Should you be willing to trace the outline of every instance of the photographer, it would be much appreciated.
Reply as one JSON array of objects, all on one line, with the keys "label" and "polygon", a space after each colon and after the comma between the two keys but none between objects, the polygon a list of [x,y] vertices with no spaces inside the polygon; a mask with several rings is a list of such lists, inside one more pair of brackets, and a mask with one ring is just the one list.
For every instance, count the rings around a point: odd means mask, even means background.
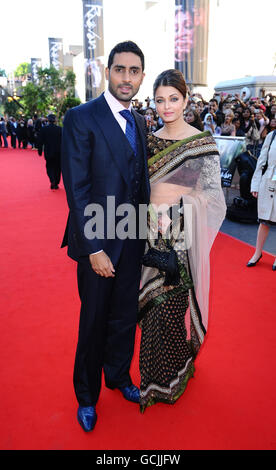
[{"label": "photographer", "polygon": [[146,121],[147,129],[147,133],[151,133],[156,131],[158,128],[157,120],[156,118],[154,109],[150,107],[149,107],[144,110],[144,116]]},{"label": "photographer", "polygon": [[238,113],[242,114],[243,110],[247,107],[246,103],[240,97],[239,93],[235,93],[234,95],[228,94],[225,99],[225,94],[222,93],[221,96],[220,107],[222,107],[222,111],[225,103],[229,104],[228,105],[227,107],[233,110],[234,114],[237,110]]},{"label": "photographer", "polygon": [[218,128],[219,128],[224,121],[224,115],[220,109],[218,103],[217,99],[213,98],[209,101],[208,105],[200,115],[202,121],[204,121],[205,117],[207,114],[211,114],[212,118]]},{"label": "photographer", "polygon": [[246,107],[243,112],[242,115],[242,128],[246,135],[248,133],[253,126],[254,125],[256,126],[259,131],[260,128],[260,124],[258,120],[256,119],[255,114],[255,107],[253,112],[250,111],[252,110],[248,107]]},{"label": "photographer", "polygon": [[255,112],[256,118],[259,122],[260,126],[259,133],[260,131],[260,139],[259,143],[262,145],[264,141],[265,137],[262,136],[264,130],[269,124],[269,119],[265,116],[264,111],[260,108]]}]

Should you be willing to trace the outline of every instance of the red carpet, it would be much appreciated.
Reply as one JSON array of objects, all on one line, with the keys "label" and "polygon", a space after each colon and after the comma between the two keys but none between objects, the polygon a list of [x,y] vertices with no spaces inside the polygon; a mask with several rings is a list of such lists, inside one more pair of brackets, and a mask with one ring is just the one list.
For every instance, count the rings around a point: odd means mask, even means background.
[{"label": "red carpet", "polygon": [[[136,405],[124,401],[119,392],[108,390],[103,386],[97,409],[98,422],[93,433],[84,434],[76,420],[77,405],[72,387],[72,373],[78,325],[79,305],[76,282],[76,264],[67,258],[65,250],[59,249],[67,215],[67,207],[64,189],[50,191],[44,161],[35,151],[0,149],[0,183],[1,335],[1,389],[0,394],[1,412],[0,449],[17,450],[39,449],[43,450],[90,449],[105,450],[208,449],[276,449],[276,420],[275,399],[276,377],[276,347],[275,334],[276,274],[270,269],[274,258],[266,253],[257,268],[249,269],[244,266],[253,251],[252,247],[219,233],[212,252],[211,289],[211,310],[208,335],[196,363],[195,379],[191,380],[184,395],[174,406],[156,405],[141,415]],[[139,331],[137,331],[137,344],[132,373],[135,383],[139,381],[138,365]]]}]

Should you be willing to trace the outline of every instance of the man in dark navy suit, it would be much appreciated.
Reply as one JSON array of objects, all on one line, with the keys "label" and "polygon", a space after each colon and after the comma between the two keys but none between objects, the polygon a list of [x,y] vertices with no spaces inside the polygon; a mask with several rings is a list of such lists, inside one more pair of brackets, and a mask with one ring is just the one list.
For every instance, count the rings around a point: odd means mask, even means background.
[{"label": "man in dark navy suit", "polygon": [[15,118],[11,117],[10,117],[7,123],[7,128],[9,133],[11,137],[11,145],[15,150],[16,148],[16,133]]},{"label": "man in dark navy suit", "polygon": [[[109,85],[107,91],[95,99],[68,111],[64,120],[62,147],[62,172],[69,208],[69,216],[62,246],[68,245],[68,255],[78,263],[78,286],[81,304],[79,332],[74,371],[74,388],[79,405],[77,415],[78,421],[85,431],[93,430],[97,417],[95,408],[100,394],[102,372],[104,372],[106,386],[111,389],[119,389],[125,399],[139,404],[139,390],[132,382],[129,371],[133,354],[138,308],[138,297],[141,269],[141,261],[145,245],[145,238],[139,229],[143,221],[139,217],[141,207],[146,208],[149,202],[150,192],[146,153],[146,132],[144,118],[131,109],[131,100],[137,93],[144,77],[144,56],[138,46],[130,41],[116,45],[110,53],[106,75]],[[130,226],[135,221],[136,229],[130,231]]]},{"label": "man in dark navy suit", "polygon": [[37,140],[38,149],[38,153],[41,157],[44,149],[44,156],[46,163],[46,169],[48,177],[50,181],[50,186],[52,190],[59,189],[59,185],[61,176],[61,150],[62,128],[55,124],[56,120],[56,116],[53,114],[49,114],[47,120],[48,118],[48,125],[41,128]]}]

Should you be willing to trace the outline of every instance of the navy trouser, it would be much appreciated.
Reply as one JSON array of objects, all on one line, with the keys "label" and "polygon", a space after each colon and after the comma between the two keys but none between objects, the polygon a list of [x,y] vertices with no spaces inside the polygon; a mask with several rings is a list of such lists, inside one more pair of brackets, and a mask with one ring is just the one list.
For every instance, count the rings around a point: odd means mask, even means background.
[{"label": "navy trouser", "polygon": [[46,168],[47,174],[52,185],[53,184],[57,185],[60,183],[61,175],[61,167],[60,156],[56,157],[50,158],[46,160]]},{"label": "navy trouser", "polygon": [[138,298],[141,273],[141,259],[144,252],[145,240],[128,240],[124,241],[122,252],[115,268],[115,278],[107,278],[99,276],[93,271],[88,257],[78,263],[78,285],[81,302],[81,307],[79,329],[79,335],[74,368],[74,384],[77,400],[81,406],[96,406],[101,388],[102,371],[104,371],[106,386],[112,388],[131,385],[129,370],[133,354],[138,311]]}]

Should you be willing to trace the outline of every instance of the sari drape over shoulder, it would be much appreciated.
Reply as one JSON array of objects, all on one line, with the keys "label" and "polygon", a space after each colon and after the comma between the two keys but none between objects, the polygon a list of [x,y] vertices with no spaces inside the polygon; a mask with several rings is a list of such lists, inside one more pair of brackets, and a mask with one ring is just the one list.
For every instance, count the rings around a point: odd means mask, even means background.
[{"label": "sari drape over shoulder", "polygon": [[176,286],[164,286],[165,274],[156,268],[143,267],[139,304],[140,325],[142,330],[140,355],[141,391],[141,410],[159,401],[174,403],[183,392],[194,371],[194,361],[206,334],[208,323],[209,295],[209,253],[226,213],[225,199],[221,187],[220,164],[219,153],[212,135],[207,131],[180,141],[166,141],[150,135],[148,144],[152,155],[148,162],[151,187],[151,202],[148,215],[148,228],[147,249],[153,247],[159,250],[166,250],[169,243],[177,254],[181,282]]}]

